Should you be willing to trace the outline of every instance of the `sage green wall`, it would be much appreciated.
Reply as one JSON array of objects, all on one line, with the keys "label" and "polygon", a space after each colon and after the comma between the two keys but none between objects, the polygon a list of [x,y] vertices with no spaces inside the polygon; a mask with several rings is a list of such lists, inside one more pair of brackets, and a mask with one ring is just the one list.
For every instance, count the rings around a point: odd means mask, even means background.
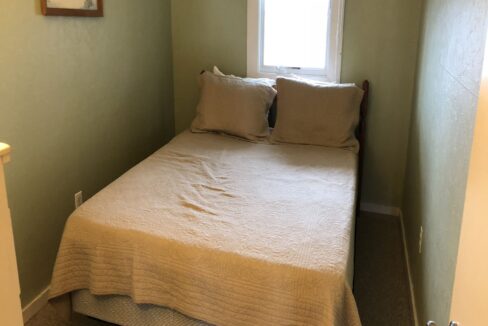
[{"label": "sage green wall", "polygon": [[[409,119],[411,110],[421,9],[421,0],[406,1],[402,0],[346,0],[343,55],[342,80],[360,83],[364,79],[370,79],[372,86],[371,111],[366,158],[366,169],[363,196],[364,201],[379,204],[399,207],[401,202],[407,147]],[[194,116],[198,97],[197,76],[202,69],[218,65],[225,72],[240,75],[246,75],[247,9],[247,0],[172,0],[175,108],[176,132],[188,128]]]},{"label": "sage green wall", "polygon": [[175,112],[175,124],[176,132],[180,132],[189,127],[194,116],[199,94],[197,78],[202,69],[210,69],[217,64],[224,72],[244,76],[247,70],[247,0],[172,0],[172,15],[174,78]]},{"label": "sage green wall", "polygon": [[368,115],[368,129],[365,154],[365,169],[362,193],[365,202],[389,206],[399,207],[401,203],[405,170],[410,119],[414,86],[419,33],[419,23],[421,18],[422,0],[346,0],[343,51],[342,74],[341,79],[345,82],[353,81],[360,85],[362,80],[368,79],[371,83],[370,109]]},{"label": "sage green wall", "polygon": [[41,15],[38,0],[0,1],[0,139],[13,145],[13,161],[6,166],[7,184],[12,215],[22,291],[22,301],[24,306],[49,284],[54,260],[65,221],[73,209],[73,194],[82,189],[86,198],[91,196],[133,165],[164,144],[173,135],[170,0],[145,0],[143,5],[134,0],[105,0],[105,18],[75,18],[45,17]]},{"label": "sage green wall", "polygon": [[[468,167],[481,75],[485,36],[488,25],[488,2],[473,0],[427,0],[425,4],[425,15],[423,24],[416,95],[412,119],[403,209],[420,325],[435,319],[439,325],[448,325],[452,291],[467,178]],[[418,250],[419,229],[422,224],[424,228],[424,238],[422,255]]]}]

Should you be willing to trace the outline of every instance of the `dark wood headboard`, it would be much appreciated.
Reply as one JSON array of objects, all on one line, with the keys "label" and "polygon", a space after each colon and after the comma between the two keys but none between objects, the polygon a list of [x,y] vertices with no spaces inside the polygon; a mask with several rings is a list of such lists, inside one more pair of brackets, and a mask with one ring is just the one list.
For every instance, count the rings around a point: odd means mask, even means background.
[{"label": "dark wood headboard", "polygon": [[370,85],[368,80],[364,80],[362,84],[362,88],[364,93],[360,108],[360,118],[358,126],[356,130],[356,136],[359,142],[360,146],[358,157],[358,173],[357,190],[356,211],[356,215],[359,214],[360,209],[361,197],[361,192],[363,177],[364,154],[366,145],[366,132],[367,126],[366,121],[368,110],[368,105],[370,90]]}]

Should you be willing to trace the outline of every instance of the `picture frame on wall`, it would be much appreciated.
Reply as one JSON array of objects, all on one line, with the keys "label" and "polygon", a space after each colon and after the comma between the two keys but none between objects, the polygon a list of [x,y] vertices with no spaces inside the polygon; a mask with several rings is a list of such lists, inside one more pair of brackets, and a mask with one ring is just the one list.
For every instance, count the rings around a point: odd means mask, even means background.
[{"label": "picture frame on wall", "polygon": [[41,0],[41,7],[43,15],[48,16],[70,16],[93,17],[104,17],[103,6],[103,0]]}]

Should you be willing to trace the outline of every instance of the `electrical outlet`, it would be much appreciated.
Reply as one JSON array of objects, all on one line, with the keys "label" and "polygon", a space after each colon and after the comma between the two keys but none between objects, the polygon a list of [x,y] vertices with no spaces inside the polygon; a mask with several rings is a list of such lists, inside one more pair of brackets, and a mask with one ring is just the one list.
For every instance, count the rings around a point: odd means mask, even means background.
[{"label": "electrical outlet", "polygon": [[424,229],[423,231],[423,226],[420,227],[419,240],[419,244],[418,242],[419,250],[419,254],[422,254],[422,249],[423,239]]},{"label": "electrical outlet", "polygon": [[83,193],[84,192],[81,191],[77,192],[74,196],[75,208],[77,208],[82,205],[83,201]]}]

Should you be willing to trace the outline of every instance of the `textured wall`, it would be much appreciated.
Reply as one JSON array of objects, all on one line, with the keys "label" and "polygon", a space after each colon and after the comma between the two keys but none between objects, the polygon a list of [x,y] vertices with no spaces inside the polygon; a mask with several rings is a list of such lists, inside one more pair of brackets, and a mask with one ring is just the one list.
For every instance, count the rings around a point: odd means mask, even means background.
[{"label": "textured wall", "polygon": [[170,0],[145,0],[143,5],[136,1],[126,0],[105,0],[106,18],[75,18],[45,17],[41,15],[38,0],[23,1],[0,1],[0,139],[13,145],[13,161],[6,167],[7,181],[19,267],[23,305],[27,303],[49,284],[52,267],[65,221],[73,209],[73,193],[82,189],[87,198],[163,144],[173,133],[173,122],[171,60]]},{"label": "textured wall", "polygon": [[358,84],[364,79],[369,79],[371,83],[370,109],[368,119],[368,131],[365,155],[365,169],[362,200],[366,202],[398,207],[401,205],[412,101],[415,75],[419,33],[419,24],[421,17],[421,0],[346,0],[342,72],[342,81],[347,82],[352,81]]},{"label": "textured wall", "polygon": [[488,325],[488,315],[486,311],[488,300],[488,283],[486,279],[488,272],[488,237],[486,236],[488,229],[488,193],[487,189],[488,181],[488,62],[488,42],[486,42],[484,58],[484,64],[473,138],[472,151],[470,159],[467,185],[457,260],[450,315],[451,320],[462,321],[462,325]]},{"label": "textured wall", "polygon": [[247,0],[172,0],[173,61],[174,65],[175,124],[177,133],[189,127],[194,116],[199,94],[197,78],[202,69],[210,69],[216,64],[226,73],[232,73],[238,75],[245,75],[247,68],[246,64],[247,10]]},{"label": "textured wall", "polygon": [[[421,8],[421,0],[406,1],[402,0],[347,0],[346,4],[343,53],[342,80],[360,83],[364,79],[368,78],[372,84],[371,110],[363,199],[368,202],[399,207],[401,202],[408,136],[408,128],[412,101]],[[210,68],[215,64],[221,67],[223,72],[246,75],[247,0],[172,0],[175,103],[176,130],[181,131],[188,128],[194,116],[198,97],[197,74],[204,68]]]},{"label": "textured wall", "polygon": [[[439,325],[447,325],[449,315],[460,228],[463,210],[467,173],[480,81],[488,13],[488,2],[477,0],[428,0],[425,5],[425,15],[423,25],[416,96],[412,120],[403,208],[420,323],[424,325],[427,320],[436,320]],[[419,228],[422,224],[424,228],[423,254],[418,253]]]}]

